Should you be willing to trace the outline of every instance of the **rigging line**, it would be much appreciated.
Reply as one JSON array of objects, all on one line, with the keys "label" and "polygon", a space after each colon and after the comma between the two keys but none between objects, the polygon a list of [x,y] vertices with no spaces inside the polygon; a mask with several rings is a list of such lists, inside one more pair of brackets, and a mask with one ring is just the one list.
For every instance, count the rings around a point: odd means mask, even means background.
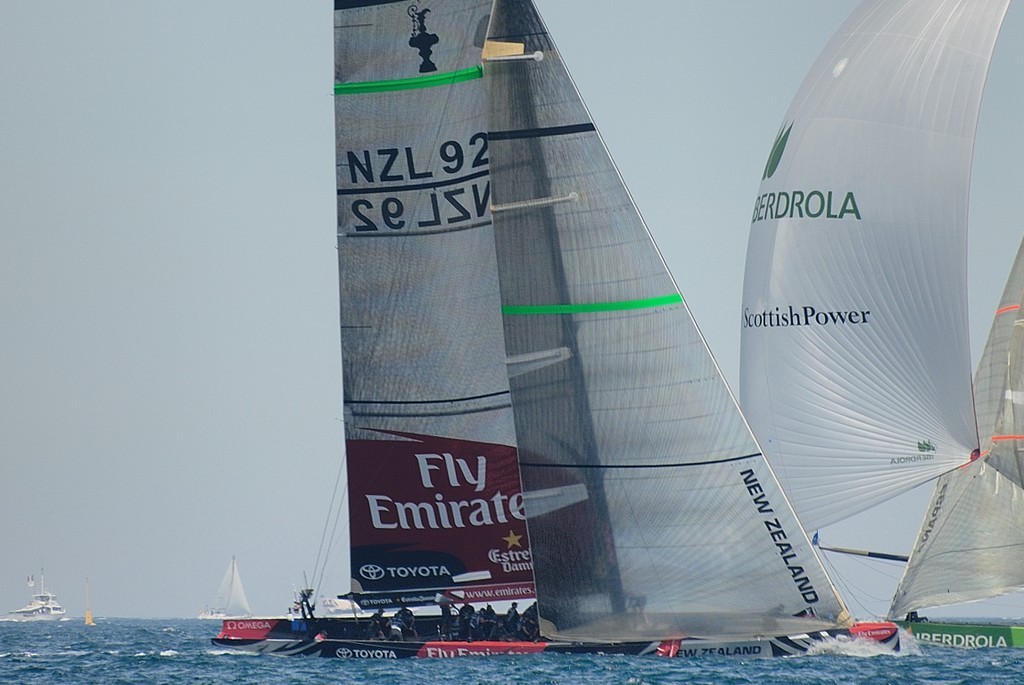
[{"label": "rigging line", "polygon": [[[827,567],[829,576],[835,579],[837,585],[842,587],[843,594],[842,598],[844,602],[849,603],[850,599],[861,608],[858,613],[870,616],[876,615],[861,599],[866,598],[873,601],[886,603],[890,600],[885,597],[878,597],[854,584],[833,562],[828,555],[818,555]],[[855,562],[861,565],[870,567],[877,572],[874,566],[861,559],[856,559]],[[887,574],[881,573],[891,580],[897,580]]]},{"label": "rigging line", "polygon": [[[339,503],[335,510],[334,521],[328,541],[328,545],[320,575],[320,579],[317,585],[317,592],[319,595],[319,588],[322,587],[327,574],[328,561],[331,557],[334,545],[338,540],[338,530],[341,520],[344,507],[348,497],[348,492],[347,487],[342,490],[342,494]],[[347,585],[351,584],[350,580]]]},{"label": "rigging line", "polygon": [[[319,593],[318,571],[321,581],[326,570],[327,561],[333,542],[328,542],[325,549],[325,540],[327,536],[327,531],[331,521],[331,514],[335,511],[335,525],[331,532],[332,537],[337,527],[337,521],[340,517],[341,501],[335,509],[335,502],[337,498],[345,466],[345,460],[339,460],[338,471],[322,533],[314,565],[313,574],[315,589]],[[342,496],[342,503],[347,495],[347,487]],[[321,558],[323,558],[323,566],[321,569]]]},{"label": "rigging line", "polygon": [[520,461],[520,467],[549,468],[566,468],[589,469],[655,469],[689,467],[721,464],[746,460],[764,456],[759,452],[728,458],[695,462],[682,462],[666,464],[560,464],[529,462]]}]

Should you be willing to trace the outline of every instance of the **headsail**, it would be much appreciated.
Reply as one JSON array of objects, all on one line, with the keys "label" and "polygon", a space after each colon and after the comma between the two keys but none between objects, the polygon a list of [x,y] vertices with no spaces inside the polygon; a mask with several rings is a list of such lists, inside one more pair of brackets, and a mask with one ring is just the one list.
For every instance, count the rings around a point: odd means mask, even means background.
[{"label": "headsail", "polygon": [[533,597],[530,550],[523,510],[502,329],[491,216],[486,104],[481,59],[491,2],[479,0],[451,0],[424,4],[335,0],[338,231],[344,400],[353,588],[364,607],[433,602],[436,593],[458,589],[481,601]]},{"label": "headsail", "polygon": [[896,617],[918,609],[991,597],[1024,588],[1024,406],[1024,284],[1024,247],[1022,243],[997,309],[978,371],[976,388],[979,423],[985,437],[981,460],[939,478],[913,551],[889,613]]},{"label": "headsail", "polygon": [[[529,1],[496,1],[483,68],[488,89],[491,189],[506,343],[510,359],[537,360],[511,377],[511,388],[534,562],[541,616],[549,622],[547,634],[573,638],[637,638],[700,633],[761,632],[770,627],[809,627],[846,622],[846,612],[753,438],[609,156],[550,36]],[[565,494],[560,506],[533,507],[535,492]]]},{"label": "headsail", "polygon": [[[1005,401],[1012,400],[1011,377],[1007,367],[1014,362],[1011,353],[1011,342],[1019,333],[1021,310],[1021,301],[1024,296],[1024,241],[1020,246],[995,312],[983,352],[975,376],[975,400],[979,430],[983,446],[992,435],[1006,434],[1006,430],[997,426],[997,422],[1005,422],[1008,407]],[[1017,483],[1024,485],[1018,478]]]},{"label": "headsail", "polygon": [[742,407],[807,528],[815,528],[847,517],[968,462],[978,443],[971,384],[966,291],[967,198],[975,128],[989,60],[1008,0],[874,0],[861,4],[826,47],[793,100],[770,155],[753,212],[744,285],[741,361]]}]

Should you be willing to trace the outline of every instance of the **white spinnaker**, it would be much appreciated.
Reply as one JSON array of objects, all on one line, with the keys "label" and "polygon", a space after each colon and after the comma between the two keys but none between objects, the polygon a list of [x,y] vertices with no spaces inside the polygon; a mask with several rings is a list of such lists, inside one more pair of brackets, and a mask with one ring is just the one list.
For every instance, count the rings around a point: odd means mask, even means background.
[{"label": "white spinnaker", "polygon": [[747,253],[741,345],[741,406],[807,529],[823,526],[875,505],[968,461],[978,442],[972,392],[968,333],[966,251],[969,176],[975,129],[988,62],[1009,0],[870,0],[859,7],[828,44],[798,91],[770,156],[754,210]]}]

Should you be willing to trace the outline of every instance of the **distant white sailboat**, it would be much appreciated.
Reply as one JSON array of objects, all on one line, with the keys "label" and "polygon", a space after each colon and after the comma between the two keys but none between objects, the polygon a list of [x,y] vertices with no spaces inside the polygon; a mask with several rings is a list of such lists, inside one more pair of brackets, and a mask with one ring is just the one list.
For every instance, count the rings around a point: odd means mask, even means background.
[{"label": "distant white sailboat", "polygon": [[243,587],[235,559],[233,556],[222,579],[217,593],[211,606],[201,611],[198,617],[202,619],[215,619],[247,617],[253,615]]}]

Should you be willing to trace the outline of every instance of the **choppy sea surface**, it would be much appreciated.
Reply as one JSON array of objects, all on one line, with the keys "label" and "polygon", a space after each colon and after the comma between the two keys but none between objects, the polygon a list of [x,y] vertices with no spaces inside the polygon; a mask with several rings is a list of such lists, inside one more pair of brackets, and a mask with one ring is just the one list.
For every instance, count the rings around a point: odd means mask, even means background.
[{"label": "choppy sea surface", "polygon": [[216,649],[210,642],[220,626],[216,621],[169,619],[98,619],[95,627],[86,627],[80,618],[57,623],[0,623],[0,683],[33,684],[203,684],[208,683],[259,684],[348,683],[369,685],[447,683],[469,685],[583,683],[587,685],[680,683],[721,685],[781,683],[796,685],[850,683],[935,684],[1024,683],[1024,649],[962,649],[922,646],[905,655],[881,655],[848,647],[834,649],[827,653],[792,658],[739,660],[715,656],[699,660],[583,655],[534,655],[382,662],[366,662],[304,657],[253,656]]}]

